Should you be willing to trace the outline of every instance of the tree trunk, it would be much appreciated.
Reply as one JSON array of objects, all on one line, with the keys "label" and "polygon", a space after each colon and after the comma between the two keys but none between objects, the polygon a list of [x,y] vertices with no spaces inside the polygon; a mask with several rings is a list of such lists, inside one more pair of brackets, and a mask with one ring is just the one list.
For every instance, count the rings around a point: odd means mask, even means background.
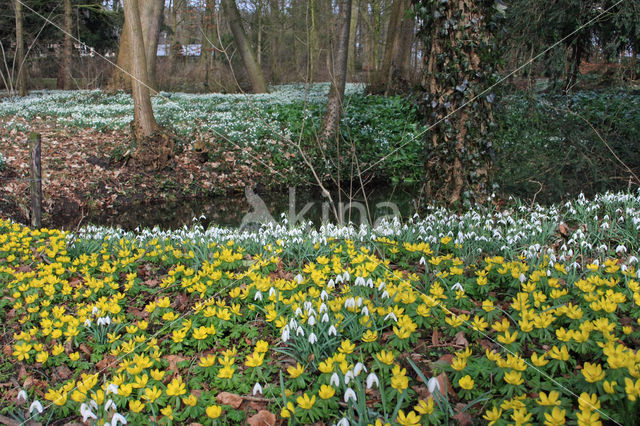
[{"label": "tree trunk", "polygon": [[236,5],[235,0],[222,0],[222,5],[228,18],[230,27],[237,47],[245,65],[254,93],[267,93],[267,86],[262,71],[256,62],[254,55],[242,25],[240,14]]},{"label": "tree trunk", "polygon": [[149,170],[158,170],[164,168],[173,154],[173,140],[164,132],[160,128],[155,119],[151,103],[150,92],[148,85],[147,65],[144,41],[139,9],[138,0],[124,0],[125,20],[130,33],[130,56],[132,68],[132,77],[131,81],[134,106],[134,119],[132,124],[133,134],[137,142],[137,148],[132,157],[135,164]]},{"label": "tree trunk", "polygon": [[358,18],[359,0],[352,0],[351,11],[350,29],[349,38],[348,67],[348,74],[352,79],[355,77],[356,47],[356,36],[357,32]]},{"label": "tree trunk", "polygon": [[392,69],[392,63],[395,47],[397,47],[397,42],[396,40],[400,30],[404,8],[406,4],[405,0],[395,0],[393,4],[390,17],[387,28],[387,33],[384,56],[382,66],[374,84],[374,86],[384,86],[384,92],[388,87],[388,82],[389,82]]},{"label": "tree trunk", "polygon": [[156,77],[156,69],[158,41],[163,18],[164,0],[147,0],[143,1],[144,7],[140,10],[141,16],[141,23],[143,31],[143,36],[145,49],[148,80],[150,88],[157,92],[158,87]]},{"label": "tree trunk", "polygon": [[[419,0],[416,11],[422,24],[419,34],[424,42],[423,60],[425,66],[422,85],[425,94],[420,96],[421,108],[425,115],[427,124],[431,126],[426,138],[425,181],[427,197],[439,199],[453,204],[463,200],[480,201],[489,190],[492,142],[489,132],[493,122],[492,106],[496,96],[492,93],[474,98],[489,88],[497,73],[500,50],[492,31],[499,31],[499,20],[490,4],[477,0],[459,0],[455,2],[442,2],[438,0]],[[456,21],[455,27],[447,27],[447,22]]]},{"label": "tree trunk", "polygon": [[14,66],[17,72],[16,79],[16,83],[19,96],[27,96],[26,79],[26,70],[24,66],[25,62],[24,43],[23,21],[22,4],[20,0],[14,0],[16,31],[16,54],[14,64]]},{"label": "tree trunk", "polygon": [[72,40],[71,38],[73,21],[72,16],[72,4],[71,0],[64,0],[64,24],[65,34],[64,34],[62,62],[59,72],[58,81],[58,86],[60,89],[67,90],[71,89],[72,71]]},{"label": "tree trunk", "polygon": [[[162,20],[164,0],[141,0],[138,13],[141,23],[143,34],[143,40],[146,57],[146,68],[149,86],[156,91],[157,85],[155,79],[155,69],[158,38]],[[111,79],[110,87],[115,90],[121,89],[127,91],[131,91],[131,79],[129,74],[133,74],[132,69],[132,63],[130,53],[132,50],[130,28],[126,20],[127,18],[125,13],[125,20],[121,35],[117,60],[117,66]]]},{"label": "tree trunk", "polygon": [[349,30],[351,19],[351,0],[342,0],[341,7],[340,36],[334,68],[332,75],[332,81],[328,98],[327,107],[323,123],[322,136],[326,141],[338,135],[346,82],[347,67],[349,46]]},{"label": "tree trunk", "polygon": [[147,63],[141,22],[138,5],[138,0],[124,0],[125,20],[129,28],[131,39],[131,50],[130,55],[132,67],[132,92],[134,103],[134,134],[137,141],[140,142],[147,138],[151,137],[159,128],[153,114],[150,97],[150,92],[148,86]]}]

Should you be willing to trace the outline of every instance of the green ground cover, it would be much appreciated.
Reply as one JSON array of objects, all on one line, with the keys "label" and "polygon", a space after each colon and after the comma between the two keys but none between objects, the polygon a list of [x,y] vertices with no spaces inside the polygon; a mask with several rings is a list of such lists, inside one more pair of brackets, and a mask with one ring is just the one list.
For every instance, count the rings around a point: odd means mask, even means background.
[{"label": "green ground cover", "polygon": [[294,424],[440,424],[467,416],[480,423],[631,424],[638,419],[640,390],[638,246],[640,239],[640,194],[607,193],[590,200],[583,197],[550,207],[520,205],[500,212],[479,207],[460,215],[435,206],[424,218],[385,222],[374,228],[356,227],[289,228],[286,222],[268,225],[253,233],[224,228],[186,228],[178,231],[144,230],[135,233],[89,226],[73,234],[47,229],[37,231],[6,220],[0,222],[0,320],[5,328],[0,373],[10,384],[3,387],[0,414],[18,419],[62,422],[82,419],[92,423],[167,424],[237,424],[257,415]]},{"label": "green ground cover", "polygon": [[[323,180],[336,175],[339,167],[343,179],[348,179],[359,168],[367,171],[365,178],[396,184],[413,185],[422,181],[423,171],[425,126],[411,101],[403,98],[365,95],[363,85],[347,84],[339,165],[337,147],[321,147],[316,143],[329,85],[321,82],[310,87],[302,85],[275,86],[270,94],[242,95],[164,93],[152,99],[158,121],[183,136],[186,150],[198,138],[207,140],[217,148],[211,150],[212,161],[216,161],[221,152],[232,151],[244,152],[246,148],[263,152],[276,169],[285,175],[278,175],[278,183],[282,185],[315,182],[307,167],[302,167],[297,144],[305,151]],[[600,192],[627,188],[631,171],[640,175],[640,148],[637,142],[640,137],[640,95],[627,91],[611,89],[604,91],[581,91],[567,97],[549,94],[517,94],[504,96],[497,107],[493,149],[495,182],[497,191],[503,194],[527,198],[540,191],[538,199],[549,202],[584,193],[590,196]],[[25,98],[0,102],[0,116],[7,117],[6,127],[25,127],[22,123],[12,122],[9,117],[14,116],[30,119],[54,117],[60,125],[94,129],[98,131],[127,128],[132,118],[131,97],[123,93],[111,95],[96,91],[55,91],[37,92]],[[114,150],[112,157],[117,161],[130,146],[126,144],[126,149]],[[357,157],[349,155],[351,148]]]}]

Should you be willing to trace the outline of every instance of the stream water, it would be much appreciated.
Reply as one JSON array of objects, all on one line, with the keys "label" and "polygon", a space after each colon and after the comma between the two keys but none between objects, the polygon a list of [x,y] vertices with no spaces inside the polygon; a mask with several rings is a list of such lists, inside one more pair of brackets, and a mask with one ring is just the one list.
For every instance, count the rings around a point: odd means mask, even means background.
[{"label": "stream water", "polygon": [[381,186],[369,190],[365,199],[361,194],[353,197],[343,195],[339,200],[337,192],[331,194],[335,207],[335,211],[326,197],[318,190],[294,188],[280,192],[257,193],[249,189],[244,195],[174,201],[162,203],[140,203],[113,210],[91,212],[82,223],[118,227],[128,230],[158,226],[164,229],[173,229],[191,225],[195,217],[205,228],[210,225],[251,227],[270,221],[281,222],[282,214],[286,214],[290,221],[311,221],[318,226],[325,221],[346,223],[350,221],[356,224],[365,223],[371,224],[385,216],[399,215],[406,218],[414,213],[416,196],[411,193],[389,187]]}]

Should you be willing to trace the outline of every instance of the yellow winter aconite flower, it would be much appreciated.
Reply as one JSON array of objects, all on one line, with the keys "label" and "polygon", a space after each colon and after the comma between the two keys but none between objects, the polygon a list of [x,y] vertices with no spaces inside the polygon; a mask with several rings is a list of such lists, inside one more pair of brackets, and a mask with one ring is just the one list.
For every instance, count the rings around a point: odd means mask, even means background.
[{"label": "yellow winter aconite flower", "polygon": [[306,394],[308,393],[304,393],[303,395],[298,397],[295,401],[299,404],[297,405],[303,409],[304,409],[308,410],[312,408],[316,401],[316,397],[314,394],[311,398]]},{"label": "yellow winter aconite flower", "polygon": [[544,415],[545,420],[544,424],[548,426],[558,426],[566,424],[566,410],[562,410],[558,407],[554,407],[551,413],[545,412]]},{"label": "yellow winter aconite flower", "polygon": [[562,361],[567,361],[570,357],[567,347],[563,345],[559,348],[558,348],[554,345],[549,352],[549,356],[552,358]]},{"label": "yellow winter aconite flower", "polygon": [[544,392],[541,391],[539,395],[539,399],[536,401],[538,405],[545,406],[558,406],[562,403],[559,399],[560,393],[554,390],[548,393],[548,395]]},{"label": "yellow winter aconite flower", "polygon": [[256,342],[256,343],[254,351],[258,353],[265,353],[267,352],[269,347],[269,343],[268,342],[263,340],[260,340]]},{"label": "yellow winter aconite flower", "polygon": [[459,379],[458,383],[460,387],[466,390],[470,390],[474,388],[475,383],[473,379],[469,375],[465,375],[465,376]]},{"label": "yellow winter aconite flower", "polygon": [[389,351],[382,350],[376,354],[376,358],[381,362],[385,364],[390,365],[394,363],[394,357],[393,352]]},{"label": "yellow winter aconite flower", "polygon": [[354,350],[355,348],[355,344],[351,342],[351,341],[347,339],[342,341],[340,347],[338,348],[339,352],[347,354],[351,354]]},{"label": "yellow winter aconite flower", "polygon": [[430,415],[434,410],[434,402],[433,398],[428,398],[428,401],[420,400],[419,400],[417,405],[414,406],[414,411],[421,415]]},{"label": "yellow winter aconite flower", "polygon": [[595,383],[600,381],[604,379],[606,373],[602,369],[601,365],[597,363],[593,363],[585,362],[581,371],[582,374],[586,381],[590,383]]},{"label": "yellow winter aconite flower", "polygon": [[144,408],[144,404],[141,401],[137,400],[129,400],[129,408],[132,412],[137,413],[141,412]]},{"label": "yellow winter aconite flower", "polygon": [[401,367],[397,364],[392,368],[391,386],[399,392],[401,392],[408,388],[409,379],[406,376],[406,369]]},{"label": "yellow winter aconite flower", "polygon": [[494,406],[491,410],[486,410],[483,416],[483,418],[489,422],[489,426],[493,426],[501,417],[502,413],[502,409],[497,408],[499,407]]},{"label": "yellow winter aconite flower", "polygon": [[263,353],[258,353],[254,352],[254,353],[248,355],[245,364],[248,367],[257,367],[263,365],[264,355]]},{"label": "yellow winter aconite flower", "polygon": [[411,411],[405,415],[404,410],[399,410],[396,420],[397,423],[403,426],[419,426],[420,422],[421,416],[416,414],[414,411]]},{"label": "yellow winter aconite flower", "polygon": [[504,381],[508,383],[509,384],[516,386],[521,385],[524,381],[520,372],[513,370],[504,374]]},{"label": "yellow winter aconite flower", "polygon": [[168,396],[178,396],[182,395],[186,393],[186,386],[183,382],[181,376],[178,376],[172,380],[167,386],[166,392]]},{"label": "yellow winter aconite flower", "polygon": [[156,386],[151,387],[153,388],[146,388],[144,391],[143,398],[148,401],[152,403],[162,395],[162,391],[161,390],[156,388]]},{"label": "yellow winter aconite flower", "polygon": [[626,376],[625,381],[625,390],[627,397],[630,401],[636,401],[637,398],[640,397],[640,379],[634,381]]},{"label": "yellow winter aconite flower", "polygon": [[295,367],[290,365],[287,369],[287,373],[288,372],[290,377],[294,379],[300,376],[304,371],[304,369],[300,364],[299,362]]},{"label": "yellow winter aconite flower", "polygon": [[367,330],[363,333],[362,341],[366,343],[374,342],[378,339],[378,335],[377,331]]},{"label": "yellow winter aconite flower", "polygon": [[206,408],[206,413],[209,418],[214,419],[219,418],[222,412],[222,407],[214,404],[215,405],[211,405]]},{"label": "yellow winter aconite flower", "polygon": [[332,398],[335,394],[335,389],[331,386],[323,384],[320,388],[318,395],[321,399],[328,399]]},{"label": "yellow winter aconite flower", "polygon": [[198,399],[195,395],[191,394],[190,394],[186,397],[184,397],[181,399],[184,404],[192,407],[196,405],[198,401]]},{"label": "yellow winter aconite flower", "polygon": [[163,416],[167,418],[168,420],[172,420],[174,419],[173,414],[173,409],[171,405],[167,405],[167,406],[161,409],[160,410]]}]

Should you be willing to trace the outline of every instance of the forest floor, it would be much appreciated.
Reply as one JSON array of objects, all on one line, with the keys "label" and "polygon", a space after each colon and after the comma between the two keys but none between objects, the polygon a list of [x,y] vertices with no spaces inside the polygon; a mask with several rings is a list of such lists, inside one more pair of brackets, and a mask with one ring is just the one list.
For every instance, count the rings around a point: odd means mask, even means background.
[{"label": "forest floor", "polygon": [[[220,156],[218,162],[201,162],[201,155],[190,148],[185,149],[173,158],[169,167],[157,172],[146,172],[132,165],[129,159],[130,136],[123,130],[100,131],[57,125],[55,119],[35,119],[28,122],[31,131],[40,133],[42,137],[42,168],[44,201],[43,205],[45,226],[72,227],[91,211],[114,211],[141,202],[160,203],[203,196],[213,197],[242,192],[247,185],[253,185],[259,178],[259,164],[252,163],[250,159],[239,160],[235,152],[229,151]],[[3,125],[6,119],[0,117],[0,144],[7,164],[0,173],[0,212],[15,220],[26,223],[29,215],[30,197],[30,185],[29,150],[26,132]],[[115,162],[112,156],[118,150],[122,151],[122,158]],[[15,117],[11,121],[26,121]]]}]

